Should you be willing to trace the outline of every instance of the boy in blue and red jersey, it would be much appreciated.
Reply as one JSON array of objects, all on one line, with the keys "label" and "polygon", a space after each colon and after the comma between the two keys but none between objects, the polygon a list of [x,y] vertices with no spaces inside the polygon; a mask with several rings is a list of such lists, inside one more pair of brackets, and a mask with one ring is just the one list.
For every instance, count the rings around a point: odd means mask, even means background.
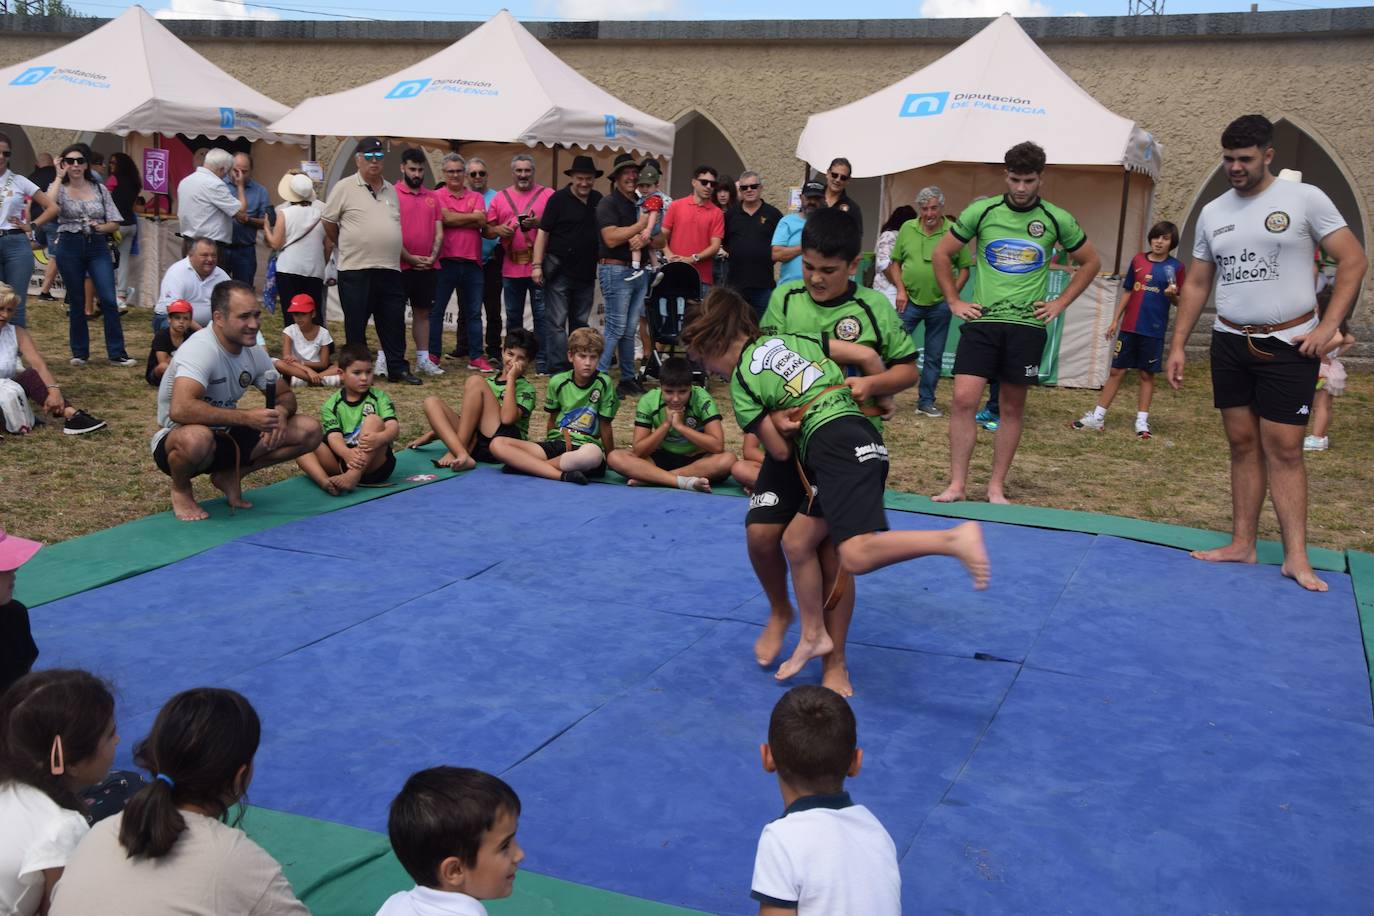
[{"label": "boy in blue and red jersey", "polygon": [[1123,281],[1125,291],[1106,337],[1116,336],[1115,353],[1110,375],[1101,393],[1097,406],[1071,425],[1076,429],[1104,430],[1106,414],[1129,368],[1140,370],[1140,384],[1135,431],[1137,438],[1147,439],[1151,437],[1148,414],[1153,394],[1155,373],[1162,370],[1163,347],[1170,307],[1177,304],[1179,290],[1184,281],[1184,265],[1170,254],[1179,244],[1178,228],[1171,222],[1163,221],[1154,225],[1148,233],[1149,251],[1137,254],[1133,259]]}]

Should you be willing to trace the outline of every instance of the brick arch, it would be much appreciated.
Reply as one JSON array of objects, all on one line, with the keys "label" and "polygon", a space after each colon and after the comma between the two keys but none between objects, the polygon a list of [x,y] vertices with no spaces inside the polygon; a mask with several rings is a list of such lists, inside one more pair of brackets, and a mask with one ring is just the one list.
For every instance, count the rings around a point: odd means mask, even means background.
[{"label": "brick arch", "polygon": [[674,198],[690,195],[691,170],[699,164],[711,165],[719,171],[736,177],[746,167],[738,145],[716,119],[709,114],[698,109],[687,109],[673,119],[677,132],[670,164],[668,193]]}]

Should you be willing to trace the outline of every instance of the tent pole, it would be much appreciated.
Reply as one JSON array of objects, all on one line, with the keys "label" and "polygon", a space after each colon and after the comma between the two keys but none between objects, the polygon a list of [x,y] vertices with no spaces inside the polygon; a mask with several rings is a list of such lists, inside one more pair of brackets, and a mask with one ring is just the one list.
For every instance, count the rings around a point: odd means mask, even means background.
[{"label": "tent pole", "polygon": [[309,135],[309,160],[312,162],[316,161],[317,152],[316,145],[316,136],[312,134],[313,135]]},{"label": "tent pole", "polygon": [[1130,177],[1131,173],[1129,169],[1123,169],[1123,177],[1115,254],[1114,259],[1113,276],[1119,276],[1124,243],[1124,231],[1128,201]]},{"label": "tent pole", "polygon": [[549,187],[554,188],[558,188],[558,179],[559,151],[562,147],[562,143],[555,143],[552,147],[552,166],[551,179]]}]

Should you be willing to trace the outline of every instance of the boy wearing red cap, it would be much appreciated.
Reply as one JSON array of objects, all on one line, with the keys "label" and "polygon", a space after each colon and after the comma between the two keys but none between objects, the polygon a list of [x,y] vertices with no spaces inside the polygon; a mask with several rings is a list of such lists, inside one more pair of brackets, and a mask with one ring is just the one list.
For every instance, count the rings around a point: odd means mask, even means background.
[{"label": "boy wearing red cap", "polygon": [[0,694],[30,670],[39,653],[32,637],[27,608],[12,597],[17,570],[33,556],[42,545],[37,542],[9,535],[0,527]]},{"label": "boy wearing red cap", "polygon": [[305,292],[293,296],[286,311],[290,322],[283,327],[282,357],[273,361],[276,367],[283,375],[291,377],[292,387],[311,386],[339,387],[340,382],[340,368],[331,364],[334,342],[328,328],[315,322],[317,311],[315,299]]},{"label": "boy wearing red cap", "polygon": [[150,349],[145,371],[145,378],[149,385],[159,387],[163,375],[170,364],[172,354],[184,343],[185,339],[201,327],[192,319],[193,305],[187,299],[177,299],[167,305],[167,325],[155,333]]}]

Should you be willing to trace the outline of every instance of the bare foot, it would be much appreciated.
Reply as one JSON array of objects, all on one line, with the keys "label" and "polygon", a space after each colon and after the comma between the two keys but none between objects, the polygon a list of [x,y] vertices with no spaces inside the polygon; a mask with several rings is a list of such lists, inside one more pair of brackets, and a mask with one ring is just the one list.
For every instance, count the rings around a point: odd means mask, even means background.
[{"label": "bare foot", "polygon": [[1010,505],[1010,500],[1005,496],[1005,492],[1000,488],[996,488],[989,486],[987,494],[989,504]]},{"label": "bare foot", "polygon": [[854,696],[854,691],[846,665],[843,660],[837,661],[832,661],[833,653],[825,658],[823,662],[823,669],[822,686],[832,690],[841,696],[848,698]]},{"label": "bare foot", "polygon": [[761,667],[771,666],[779,654],[787,631],[793,618],[793,610],[789,607],[782,611],[771,611],[769,619],[762,633],[755,643],[754,650],[756,661]]},{"label": "bare foot", "polygon": [[230,470],[213,472],[210,476],[212,484],[223,493],[229,506],[236,509],[249,509],[253,507],[252,503],[243,498],[241,490],[241,483],[237,475]]},{"label": "bare foot", "polygon": [[208,519],[209,515],[194,499],[190,493],[180,493],[173,489],[171,495],[173,510],[177,519],[183,521],[200,521]]},{"label": "bare foot", "polygon": [[627,486],[638,487],[645,486],[645,484],[638,480],[634,478],[627,478]]},{"label": "bare foot", "polygon": [[321,485],[321,487],[328,495],[337,497],[342,493],[332,478],[326,477],[325,481]]},{"label": "bare foot", "polygon": [[1282,574],[1294,580],[1304,588],[1310,591],[1321,592],[1328,592],[1328,586],[1326,582],[1318,577],[1310,566],[1305,563],[1299,565],[1295,563],[1290,570],[1290,564],[1286,562],[1281,567]]},{"label": "bare foot", "polygon": [[833,650],[833,643],[828,634],[822,629],[819,636],[812,640],[808,640],[804,635],[787,662],[781,665],[775,675],[775,679],[780,681],[788,679],[800,672],[810,660],[818,656],[824,656]]},{"label": "bare foot", "polygon": [[943,503],[950,503],[958,501],[963,501],[966,497],[963,489],[951,485],[942,492],[932,497],[932,502]]},{"label": "bare foot", "polygon": [[959,525],[949,531],[951,539],[951,554],[965,566],[971,576],[975,590],[981,590],[987,587],[990,576],[990,565],[982,534],[981,527],[978,523],[970,521]]},{"label": "bare foot", "polygon": [[1254,564],[1257,560],[1256,548],[1252,545],[1239,545],[1232,542],[1222,547],[1213,549],[1191,551],[1190,557],[1209,562],[1232,562]]},{"label": "bare foot", "polygon": [[435,463],[438,468],[446,468],[456,472],[467,470],[474,468],[476,464],[475,460],[469,455],[464,455],[461,459],[449,452],[445,452]]},{"label": "bare foot", "polygon": [[354,488],[348,480],[346,474],[341,474],[332,476],[328,478],[329,483],[333,486],[335,491],[334,495],[338,495],[350,492]]}]

